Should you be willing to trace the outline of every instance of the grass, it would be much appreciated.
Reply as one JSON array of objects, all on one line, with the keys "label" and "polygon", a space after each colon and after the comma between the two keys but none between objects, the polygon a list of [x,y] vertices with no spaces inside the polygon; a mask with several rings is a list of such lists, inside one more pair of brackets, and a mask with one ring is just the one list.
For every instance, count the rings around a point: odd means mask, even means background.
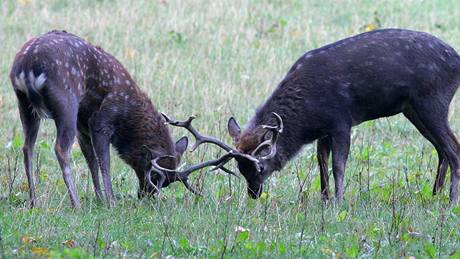
[{"label": "grass", "polygon": [[[271,92],[297,58],[306,51],[374,27],[399,27],[426,31],[436,35],[460,51],[460,12],[457,1],[346,1],[280,1],[276,0],[254,1],[241,0],[161,1],[81,0],[75,1],[53,0],[5,0],[0,3],[0,138],[0,197],[4,197],[0,202],[0,256],[77,257],[290,257],[460,257],[460,207],[446,208],[448,191],[437,197],[430,196],[437,163],[435,149],[401,116],[365,123],[353,129],[352,147],[345,178],[345,203],[341,207],[322,203],[319,196],[319,181],[314,145],[308,145],[286,168],[268,180],[265,198],[255,201],[247,198],[244,181],[218,173],[196,173],[195,182],[205,193],[204,198],[195,197],[178,183],[166,189],[164,199],[138,201],[136,197],[137,181],[134,172],[114,155],[112,165],[112,175],[114,190],[118,198],[116,209],[112,209],[96,204],[87,166],[77,144],[72,153],[73,169],[83,207],[80,211],[72,210],[53,150],[55,130],[52,121],[43,122],[37,144],[38,209],[26,209],[27,186],[22,164],[22,133],[15,98],[7,76],[15,53],[26,39],[53,29],[64,29],[86,38],[119,58],[159,109],[177,118],[184,118],[193,113],[199,115],[195,125],[203,132],[230,141],[225,129],[227,118],[232,115],[244,124],[256,108]],[[214,157],[219,151],[214,148],[203,147],[184,158],[187,164]],[[451,125],[456,133],[460,132],[459,101],[455,98],[452,105]],[[174,128],[174,137],[179,138],[184,132]]]}]

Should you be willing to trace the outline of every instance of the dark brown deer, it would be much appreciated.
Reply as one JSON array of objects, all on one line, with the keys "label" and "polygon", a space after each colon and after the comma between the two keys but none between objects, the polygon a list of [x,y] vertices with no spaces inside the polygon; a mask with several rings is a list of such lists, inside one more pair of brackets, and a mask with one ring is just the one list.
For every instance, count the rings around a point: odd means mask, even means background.
[{"label": "dark brown deer", "polygon": [[[165,157],[159,162],[162,167],[172,170],[176,168],[188,144],[187,138],[183,137],[174,144],[164,119],[156,110],[145,93],[140,90],[129,74],[116,58],[99,48],[72,34],[61,31],[53,31],[27,41],[15,57],[10,76],[18,101],[21,120],[25,137],[23,150],[25,169],[29,185],[30,205],[35,207],[36,199],[32,168],[34,146],[41,119],[49,118],[54,120],[57,130],[55,150],[73,206],[79,209],[80,203],[70,169],[69,156],[72,144],[77,133],[80,146],[90,170],[96,195],[100,200],[103,196],[98,175],[100,168],[106,197],[109,205],[113,205],[114,199],[110,177],[110,142],[115,147],[122,159],[134,169],[139,180],[139,197],[151,195],[175,181],[183,182],[190,190],[196,192],[187,182],[188,176],[193,170],[178,175],[153,173],[152,160],[158,157]],[[195,171],[206,166],[213,165],[213,161],[194,166]]]},{"label": "dark brown deer", "polygon": [[303,145],[317,140],[317,153],[321,178],[321,193],[325,199],[329,199],[328,182],[328,159],[331,151],[336,200],[341,202],[343,198],[343,181],[345,166],[350,146],[350,133],[352,127],[366,121],[402,113],[434,146],[438,154],[439,162],[433,195],[442,190],[448,166],[451,170],[450,202],[454,204],[458,202],[459,162],[459,144],[448,124],[448,113],[449,105],[460,83],[460,58],[454,49],[442,41],[427,33],[397,29],[385,29],[363,33],[305,53],[293,66],[266,102],[260,106],[243,132],[232,117],[228,123],[228,130],[233,139],[237,151],[250,156],[251,160],[237,156],[238,168],[247,181],[249,195],[253,198],[259,198],[264,181],[275,171],[280,169],[299,152]]}]

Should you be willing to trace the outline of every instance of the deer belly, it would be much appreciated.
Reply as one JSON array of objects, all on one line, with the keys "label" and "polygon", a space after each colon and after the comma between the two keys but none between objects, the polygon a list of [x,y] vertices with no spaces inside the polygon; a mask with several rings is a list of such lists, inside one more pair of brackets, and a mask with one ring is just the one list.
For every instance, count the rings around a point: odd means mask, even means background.
[{"label": "deer belly", "polygon": [[362,101],[362,103],[351,112],[353,125],[361,124],[362,122],[395,115],[401,113],[404,109],[406,102],[401,100],[388,100],[382,99],[384,100],[372,100]]}]

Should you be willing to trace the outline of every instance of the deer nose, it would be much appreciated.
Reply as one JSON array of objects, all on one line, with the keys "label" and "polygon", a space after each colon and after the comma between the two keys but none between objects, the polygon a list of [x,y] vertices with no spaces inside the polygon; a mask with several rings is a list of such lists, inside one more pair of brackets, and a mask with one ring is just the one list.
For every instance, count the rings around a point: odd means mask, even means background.
[{"label": "deer nose", "polygon": [[261,195],[263,190],[263,186],[262,184],[258,184],[254,186],[248,186],[247,191],[248,191],[248,195],[253,199],[258,199]]}]

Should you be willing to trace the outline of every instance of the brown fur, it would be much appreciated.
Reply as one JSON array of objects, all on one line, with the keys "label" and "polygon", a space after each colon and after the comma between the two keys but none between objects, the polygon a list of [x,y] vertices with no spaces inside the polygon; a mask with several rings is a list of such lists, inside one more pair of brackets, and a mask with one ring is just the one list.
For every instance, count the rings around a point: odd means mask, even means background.
[{"label": "brown fur", "polygon": [[[70,173],[69,152],[78,128],[78,140],[91,172],[97,197],[102,197],[97,170],[101,170],[106,197],[111,204],[114,200],[110,178],[110,142],[115,147],[121,158],[135,170],[140,184],[139,196],[155,192],[145,181],[145,174],[150,168],[150,160],[156,156],[171,155],[174,159],[165,160],[163,167],[175,169],[186,144],[186,139],[180,142],[180,147],[176,148],[162,116],[157,111],[145,93],[141,91],[127,71],[117,59],[103,50],[72,34],[61,31],[53,31],[27,41],[16,55],[10,75],[19,103],[19,107],[25,135],[24,156],[30,189],[31,205],[35,205],[35,194],[31,172],[31,164],[36,136],[41,118],[49,117],[55,121],[57,128],[56,154],[61,165],[74,207],[80,206],[73,181]],[[40,87],[36,87],[40,79],[47,78]]]}]

